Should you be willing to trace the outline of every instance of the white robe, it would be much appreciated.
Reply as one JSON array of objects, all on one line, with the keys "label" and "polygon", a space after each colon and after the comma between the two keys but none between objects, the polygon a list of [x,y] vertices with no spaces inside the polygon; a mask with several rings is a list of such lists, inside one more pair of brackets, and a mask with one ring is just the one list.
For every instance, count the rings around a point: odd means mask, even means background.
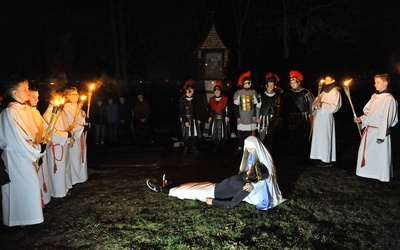
[{"label": "white robe", "polygon": [[[250,149],[254,149],[255,147],[257,157],[259,162],[264,164],[268,169],[269,173],[269,177],[265,180],[260,181],[256,183],[252,183],[254,189],[250,193],[244,200],[249,203],[257,206],[261,203],[267,194],[269,201],[269,208],[263,208],[263,210],[273,208],[281,203],[286,200],[282,196],[277,180],[275,165],[269,152],[263,144],[256,136],[250,136],[245,139],[244,146],[244,152],[246,152]],[[239,169],[239,171],[242,172],[246,171],[247,159],[244,153]]]},{"label": "white robe", "polygon": [[341,95],[338,89],[336,87],[327,93],[322,92],[320,96],[322,103],[321,109],[316,109],[317,112],[314,118],[313,125],[312,144],[311,142],[310,159],[318,159],[326,163],[335,162],[336,160],[336,143],[335,126],[335,122],[333,114],[337,112],[341,107],[342,103],[341,99]]},{"label": "white robe", "polygon": [[[366,128],[364,130],[359,149],[356,170],[356,175],[363,177],[375,179],[385,182],[389,182],[390,178],[393,177],[393,171],[391,149],[391,145],[390,128],[396,125],[398,121],[398,106],[397,102],[391,94],[387,93],[381,94],[373,94],[369,102],[365,106],[363,110],[364,114],[360,117],[362,122],[362,128]],[[384,139],[382,143],[378,144],[376,139]],[[363,157],[365,160],[365,165],[362,167]]]},{"label": "white robe", "polygon": [[[56,198],[60,198],[65,197],[68,191],[72,186],[71,172],[66,170],[67,160],[67,151],[69,139],[68,138],[68,134],[66,131],[68,127],[68,121],[65,115],[61,113],[55,125],[56,131],[52,133],[52,145],[47,148],[47,159],[48,169],[52,187],[51,192],[51,196]],[[50,104],[48,108],[43,115],[44,119],[48,124],[51,118],[51,113],[53,108]]]},{"label": "white robe", "polygon": [[[83,132],[84,128],[86,114],[82,109],[78,114],[77,121],[76,125],[74,129],[74,136],[75,142],[68,152],[68,163],[67,163],[71,170],[72,182],[73,185],[84,182],[88,179],[87,162],[86,144],[85,137]],[[77,108],[77,104],[67,103],[64,107],[63,111],[68,119],[69,125],[73,124]]]},{"label": "white robe", "polygon": [[169,196],[176,197],[180,199],[185,199],[198,200],[204,202],[206,201],[206,198],[214,198],[215,194],[214,189],[215,191],[215,183],[205,182],[192,182],[190,183],[186,183],[174,188],[171,188],[169,192]]},{"label": "white robe", "polygon": [[34,146],[33,142],[38,129],[33,126],[34,122],[30,106],[12,102],[0,115],[0,146],[3,150],[2,156],[11,182],[2,186],[2,203],[3,221],[4,225],[9,226],[30,225],[44,222],[39,180],[37,173],[36,168],[33,164],[41,155],[40,150],[40,145]]},{"label": "white robe", "polygon": [[[51,200],[51,183],[50,178],[47,161],[46,152],[42,157],[42,164],[38,169],[38,173],[39,181],[41,189],[41,193],[44,204],[48,204]],[[43,119],[39,111],[34,107],[32,107],[33,116],[35,121],[35,123],[38,129],[38,132],[36,142],[41,141],[44,134],[45,129],[47,129],[47,124]]]}]

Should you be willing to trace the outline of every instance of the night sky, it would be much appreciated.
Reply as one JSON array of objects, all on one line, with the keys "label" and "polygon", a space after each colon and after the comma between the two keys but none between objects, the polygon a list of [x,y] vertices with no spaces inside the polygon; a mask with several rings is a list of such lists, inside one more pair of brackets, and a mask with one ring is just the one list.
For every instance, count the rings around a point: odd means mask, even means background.
[{"label": "night sky", "polygon": [[[336,73],[341,76],[351,75],[371,77],[374,73],[390,72],[393,78],[398,78],[397,64],[400,59],[400,19],[398,1],[372,0],[323,0],[319,1],[303,0],[287,0],[287,9],[289,24],[288,34],[290,53],[288,58],[284,57],[283,42],[283,8],[282,0],[261,1],[249,1],[248,14],[241,39],[242,63],[240,68],[237,63],[238,43],[235,19],[241,2],[242,15],[248,1],[233,1],[145,0],[141,1],[93,0],[50,0],[18,1],[1,1],[0,6],[0,29],[1,33],[0,62],[0,80],[12,74],[19,74],[34,79],[43,80],[61,72],[66,72],[69,79],[83,80],[97,77],[104,73],[112,76],[115,72],[114,37],[112,27],[112,13],[114,13],[119,40],[123,32],[126,48],[127,68],[130,79],[159,80],[166,78],[180,81],[196,73],[196,56],[194,52],[204,38],[210,26],[214,24],[221,38],[231,53],[228,78],[235,78],[243,70],[252,70],[260,79],[266,71],[273,71],[283,75],[293,68],[301,70],[312,79],[326,73]],[[121,12],[117,12],[119,3],[121,7]]]}]

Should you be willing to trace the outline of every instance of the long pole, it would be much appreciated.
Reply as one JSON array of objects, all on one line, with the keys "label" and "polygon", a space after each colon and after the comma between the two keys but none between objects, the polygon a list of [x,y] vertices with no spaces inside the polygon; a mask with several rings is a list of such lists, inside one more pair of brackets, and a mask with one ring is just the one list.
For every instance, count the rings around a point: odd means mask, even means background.
[{"label": "long pole", "polygon": [[[318,89],[317,98],[320,98],[320,94],[322,90],[323,83],[326,82],[322,79],[321,79],[318,84]],[[313,119],[311,125],[308,141],[309,140],[310,142],[312,134],[313,133],[314,121],[315,117],[313,117]],[[312,116],[314,116],[316,115],[317,111],[318,110],[314,107],[312,111]]]},{"label": "long pole", "polygon": [[[351,79],[349,80],[344,83],[344,90],[348,98],[353,114],[354,118],[358,117],[357,116],[355,112],[354,105],[353,105],[350,93],[350,88],[349,90],[348,84],[353,80]],[[359,132],[360,138],[362,137],[360,125],[359,123],[356,123],[357,127]]]}]

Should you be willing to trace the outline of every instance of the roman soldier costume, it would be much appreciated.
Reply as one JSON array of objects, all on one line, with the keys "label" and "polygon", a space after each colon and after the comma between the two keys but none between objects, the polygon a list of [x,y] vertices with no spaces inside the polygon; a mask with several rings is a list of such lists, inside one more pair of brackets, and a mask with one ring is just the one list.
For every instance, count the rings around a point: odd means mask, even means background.
[{"label": "roman soldier costume", "polygon": [[[283,92],[279,87],[278,89],[276,85],[280,79],[277,75],[269,72],[265,75],[266,83],[266,88],[265,92],[264,92],[259,95],[259,102],[261,103],[259,119],[259,125],[258,129],[259,135],[259,140],[264,141],[266,135],[272,135],[273,133],[274,127],[276,127],[280,118],[281,104],[281,96]],[[268,145],[271,146],[271,141],[272,137],[268,139]],[[272,84],[271,86],[273,89],[268,88],[268,84]]]},{"label": "roman soldier costume", "polygon": [[250,71],[244,73],[239,77],[238,84],[240,86],[242,86],[242,88],[236,91],[233,98],[234,106],[234,112],[238,122],[237,123],[238,136],[239,140],[238,150],[241,151],[243,147],[244,143],[244,139],[251,135],[255,135],[256,123],[258,115],[259,107],[257,109],[258,99],[257,101],[258,93],[253,89],[251,87]]},{"label": "roman soldier costume", "polygon": [[310,129],[310,117],[312,109],[312,105],[314,100],[313,94],[308,90],[302,87],[301,83],[303,80],[303,75],[299,71],[291,70],[290,73],[290,78],[295,80],[300,83],[299,87],[290,89],[285,97],[284,104],[285,102],[285,111],[288,116],[287,124],[288,122],[289,129]]},{"label": "roman soldier costume", "polygon": [[213,138],[214,142],[214,146],[215,146],[213,151],[217,151],[224,148],[224,142],[228,137],[228,126],[229,118],[228,97],[221,95],[222,85],[221,81],[217,81],[216,85],[214,87],[214,91],[217,94],[209,99],[208,112],[209,119],[210,125],[209,135]]},{"label": "roman soldier costume", "polygon": [[184,87],[186,94],[182,96],[179,102],[179,111],[182,128],[182,136],[184,144],[184,153],[186,154],[190,148],[191,152],[197,153],[198,151],[197,149],[198,139],[201,138],[201,134],[199,122],[200,120],[197,109],[197,104],[196,100],[193,96],[194,92],[193,80],[189,79],[189,80],[185,82]]}]

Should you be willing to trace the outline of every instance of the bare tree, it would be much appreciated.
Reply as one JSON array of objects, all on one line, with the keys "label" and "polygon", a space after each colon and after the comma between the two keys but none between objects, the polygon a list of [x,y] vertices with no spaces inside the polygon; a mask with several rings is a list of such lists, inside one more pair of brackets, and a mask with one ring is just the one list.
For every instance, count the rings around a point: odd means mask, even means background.
[{"label": "bare tree", "polygon": [[237,55],[237,60],[238,68],[241,69],[242,67],[242,58],[245,48],[247,33],[248,31],[246,23],[249,11],[250,1],[251,0],[236,0],[231,2],[233,6],[233,12],[235,20],[236,33],[236,37],[237,47],[235,48]]}]

